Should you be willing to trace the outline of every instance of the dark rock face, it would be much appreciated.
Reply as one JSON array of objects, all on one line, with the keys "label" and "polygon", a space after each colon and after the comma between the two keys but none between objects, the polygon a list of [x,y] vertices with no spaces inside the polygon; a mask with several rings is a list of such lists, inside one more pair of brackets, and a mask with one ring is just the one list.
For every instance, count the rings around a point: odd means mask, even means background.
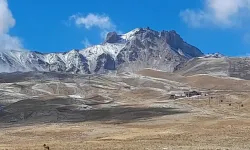
[{"label": "dark rock face", "polygon": [[106,60],[107,60],[104,65],[104,69],[111,70],[115,70],[116,69],[115,65],[115,61],[110,55],[106,55]]},{"label": "dark rock face", "polygon": [[111,32],[109,33],[108,33],[106,38],[105,43],[117,43],[121,38],[120,39],[119,34],[118,36],[116,32]]},{"label": "dark rock face", "polygon": [[168,32],[167,31],[163,31],[160,33],[162,38],[163,38],[163,40],[167,42],[173,49],[174,50],[178,50],[178,49],[182,50],[183,53],[188,55],[192,57],[198,57],[203,56],[203,53],[197,48],[187,43],[181,38],[179,34],[175,33],[177,32],[173,30]]},{"label": "dark rock face", "polygon": [[[159,69],[172,72],[176,67],[185,62],[189,59],[195,57],[203,56],[203,53],[199,49],[184,42],[182,38],[174,31],[168,31],[170,32],[165,31],[159,32],[147,28],[145,29],[141,29],[135,33],[134,38],[126,44],[126,45],[120,52],[117,56],[116,61],[117,66],[122,65],[129,66],[136,64],[138,70],[146,67]],[[126,68],[132,68],[128,67]]]},{"label": "dark rock face", "polygon": [[115,64],[115,62],[113,58],[111,58],[113,57],[107,54],[103,54],[99,56],[97,60],[97,65],[95,69],[95,72],[99,72],[101,69],[102,68],[105,70],[114,70],[116,69]]}]

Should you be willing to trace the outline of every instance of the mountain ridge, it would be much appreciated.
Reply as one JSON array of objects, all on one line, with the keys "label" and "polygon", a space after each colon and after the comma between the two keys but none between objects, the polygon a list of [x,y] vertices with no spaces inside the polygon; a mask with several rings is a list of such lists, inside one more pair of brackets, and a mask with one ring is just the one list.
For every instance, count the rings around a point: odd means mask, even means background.
[{"label": "mountain ridge", "polygon": [[160,32],[147,28],[137,28],[127,33],[119,35],[115,32],[108,33],[104,42],[98,45],[95,45],[82,50],[73,49],[67,52],[59,53],[42,53],[34,51],[23,51],[13,50],[0,52],[0,72],[31,71],[50,71],[89,74],[96,73],[103,73],[116,70],[119,71],[134,71],[130,68],[141,69],[148,67],[149,68],[161,69],[166,71],[173,72],[175,67],[183,63],[192,58],[203,56],[205,55],[196,47],[185,42],[177,32],[173,30]]}]

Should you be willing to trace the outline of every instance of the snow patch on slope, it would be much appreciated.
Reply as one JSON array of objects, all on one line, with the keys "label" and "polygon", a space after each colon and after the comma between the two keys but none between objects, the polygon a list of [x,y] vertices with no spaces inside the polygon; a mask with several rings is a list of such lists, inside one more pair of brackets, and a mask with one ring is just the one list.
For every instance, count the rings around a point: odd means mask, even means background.
[{"label": "snow patch on slope", "polygon": [[121,38],[127,41],[130,41],[128,40],[134,39],[132,38],[136,35],[134,34],[140,30],[140,28],[137,28],[125,34],[121,35]]},{"label": "snow patch on slope", "polygon": [[208,54],[201,57],[198,58],[223,58],[225,56],[219,53],[214,53],[212,54]]},{"label": "snow patch on slope", "polygon": [[121,49],[125,47],[125,44],[117,43],[114,44],[106,43],[102,45],[98,45],[90,47],[80,51],[80,55],[81,54],[85,57],[86,57],[89,63],[90,69],[93,70],[96,68],[97,63],[97,59],[100,55],[104,54],[108,54],[113,58],[115,59],[117,55],[118,55],[121,50]]},{"label": "snow patch on slope", "polygon": [[208,76],[218,78],[225,79],[238,80],[245,80],[243,79],[232,77],[227,76],[229,75],[221,74],[222,75],[214,74],[195,74],[197,75],[192,75],[188,77],[195,77],[204,76]]}]

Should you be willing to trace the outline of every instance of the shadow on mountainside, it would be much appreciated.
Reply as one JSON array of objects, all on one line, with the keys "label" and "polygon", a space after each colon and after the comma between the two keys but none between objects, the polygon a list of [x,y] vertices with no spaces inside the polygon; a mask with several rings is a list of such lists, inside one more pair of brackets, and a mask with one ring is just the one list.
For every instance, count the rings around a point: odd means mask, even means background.
[{"label": "shadow on mountainside", "polygon": [[12,73],[0,73],[0,83],[9,83],[20,82],[34,80],[52,80],[56,79],[59,80],[63,80],[68,78],[72,78],[76,76],[78,76],[77,75],[65,73],[55,72],[14,72]]},{"label": "shadow on mountainside", "polygon": [[[144,120],[156,117],[168,115],[172,115],[184,113],[188,113],[187,111],[183,111],[173,108],[147,107],[133,107],[119,106],[113,107],[109,106],[104,108],[97,106],[102,103],[101,101],[98,105],[95,100],[93,105],[91,100],[88,100],[88,105],[85,105],[83,100],[79,100],[62,98],[56,98],[58,99],[43,100],[39,100],[33,99],[23,100],[12,104],[6,107],[0,111],[0,123],[20,124],[24,124],[43,123],[68,122],[73,122],[96,121],[100,121],[118,123],[125,123],[132,122],[140,120]],[[78,108],[81,107],[81,109]]]}]

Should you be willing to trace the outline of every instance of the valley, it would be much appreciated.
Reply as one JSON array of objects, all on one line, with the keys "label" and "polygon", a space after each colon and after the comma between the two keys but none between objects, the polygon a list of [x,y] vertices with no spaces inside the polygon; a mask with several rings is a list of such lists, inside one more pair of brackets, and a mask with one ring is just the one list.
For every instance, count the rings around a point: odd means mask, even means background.
[{"label": "valley", "polygon": [[[0,105],[2,106],[0,112],[0,149],[6,149],[10,150],[19,149],[38,149],[43,149],[43,144],[48,145],[52,149],[151,149],[159,150],[166,149],[249,149],[250,145],[247,144],[250,137],[249,118],[249,109],[250,105],[249,100],[250,81],[231,77],[226,77],[207,75],[196,75],[188,76],[156,70],[149,69],[145,69],[135,73],[122,72],[124,73],[104,75],[78,75],[54,73],[32,73],[8,74],[8,78],[1,76],[2,81],[0,85],[1,93]],[[170,96],[174,94],[181,94],[192,90],[202,92],[201,96],[185,97],[171,100]],[[13,75],[13,80],[9,80]]]}]

